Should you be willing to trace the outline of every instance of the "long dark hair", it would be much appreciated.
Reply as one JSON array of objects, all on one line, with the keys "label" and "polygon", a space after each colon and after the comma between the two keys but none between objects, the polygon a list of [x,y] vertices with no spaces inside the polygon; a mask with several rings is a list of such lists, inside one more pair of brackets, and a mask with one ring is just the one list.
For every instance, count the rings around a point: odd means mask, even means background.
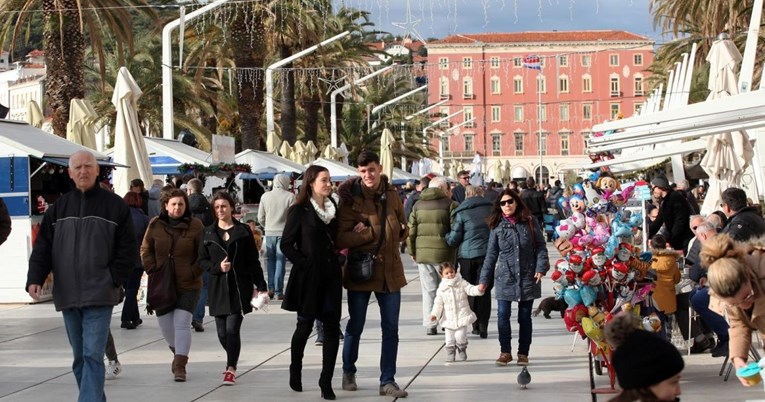
[{"label": "long dark hair", "polygon": [[170,199],[178,197],[182,197],[184,201],[186,207],[182,218],[187,218],[191,217],[191,214],[188,197],[185,191],[175,188],[172,189],[161,194],[160,201],[162,206],[160,216],[166,220],[170,218],[166,208],[168,203]]},{"label": "long dark hair", "polygon": [[491,213],[487,219],[488,226],[493,229],[498,226],[502,219],[502,211],[500,205],[500,200],[506,195],[511,196],[516,205],[515,212],[513,216],[516,220],[516,222],[527,221],[531,216],[530,209],[524,204],[516,190],[504,189],[494,201]]},{"label": "long dark hair", "polygon": [[295,205],[302,205],[308,203],[310,198],[312,197],[312,185],[315,181],[321,172],[328,172],[328,169],[322,166],[316,165],[310,165],[306,170],[303,176],[303,180],[298,194],[296,198]]}]

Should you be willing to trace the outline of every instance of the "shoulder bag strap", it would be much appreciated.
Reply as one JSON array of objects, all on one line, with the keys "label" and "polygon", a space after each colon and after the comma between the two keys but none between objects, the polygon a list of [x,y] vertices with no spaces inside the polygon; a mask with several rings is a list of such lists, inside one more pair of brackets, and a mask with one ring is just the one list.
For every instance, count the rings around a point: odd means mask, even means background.
[{"label": "shoulder bag strap", "polygon": [[380,218],[381,220],[381,231],[377,246],[375,251],[373,255],[376,257],[378,255],[384,241],[387,223],[387,185],[383,182],[383,192],[380,198],[382,202],[382,214]]}]

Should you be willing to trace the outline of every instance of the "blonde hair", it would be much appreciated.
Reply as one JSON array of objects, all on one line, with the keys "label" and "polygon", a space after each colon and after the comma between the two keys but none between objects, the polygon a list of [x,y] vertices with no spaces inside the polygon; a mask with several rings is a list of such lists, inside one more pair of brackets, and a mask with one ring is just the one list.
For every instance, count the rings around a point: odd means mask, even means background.
[{"label": "blonde hair", "polygon": [[759,284],[753,271],[744,260],[744,252],[729,234],[719,234],[704,242],[700,254],[701,265],[707,268],[707,274],[709,285],[716,295],[720,297],[734,297],[747,282],[751,282],[752,287],[759,289]]},{"label": "blonde hair", "polygon": [[471,185],[467,185],[466,187],[465,185],[465,194],[466,198],[470,198],[478,196],[482,196],[482,189],[479,187]]}]

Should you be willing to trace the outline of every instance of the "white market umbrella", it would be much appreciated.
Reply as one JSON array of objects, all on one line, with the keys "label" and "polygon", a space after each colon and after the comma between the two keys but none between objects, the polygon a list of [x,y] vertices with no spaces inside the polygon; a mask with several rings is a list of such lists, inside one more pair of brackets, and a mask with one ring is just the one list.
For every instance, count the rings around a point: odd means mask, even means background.
[{"label": "white market umbrella", "polygon": [[470,184],[474,186],[483,186],[483,165],[484,163],[482,158],[477,152],[472,160],[473,168],[470,177]]},{"label": "white market umbrella", "polygon": [[349,165],[349,159],[348,161],[349,151],[345,143],[343,143],[345,142],[341,143],[337,150],[337,156],[338,160],[342,161],[344,164]]},{"label": "white market umbrella", "polygon": [[[448,175],[449,176],[456,180],[458,180],[458,174],[459,170],[458,169],[458,162],[456,161],[452,161],[449,166]],[[445,174],[447,173],[446,168],[444,172]]]},{"label": "white market umbrella", "polygon": [[336,148],[332,147],[331,145],[327,145],[321,155],[322,158],[330,160],[334,160],[337,159],[337,152]]},{"label": "white market umbrella", "polygon": [[279,154],[284,158],[288,159],[293,160],[293,159],[292,155],[294,151],[292,147],[289,143],[289,142],[285,140],[281,144],[279,148]]},{"label": "white market umbrella", "polygon": [[503,175],[504,173],[503,179],[508,180],[512,180],[512,176],[511,165],[509,161],[510,160],[505,160],[504,164],[503,165]]},{"label": "white market umbrella", "polygon": [[411,166],[410,171],[410,173],[419,177],[420,171],[420,165],[418,161],[414,161]]},{"label": "white market umbrella", "polygon": [[313,140],[309,140],[306,144],[306,150],[308,159],[307,163],[311,163],[315,160],[319,150],[315,144]]},{"label": "white market umbrella", "polygon": [[422,178],[432,172],[432,161],[428,158],[422,158],[419,162],[419,174]]},{"label": "white market umbrella", "polygon": [[96,141],[95,124],[98,119],[98,115],[88,101],[84,99],[79,99],[75,98],[70,101],[70,112],[69,121],[67,124],[67,140],[84,146],[96,150]]},{"label": "white market umbrella", "polygon": [[494,182],[502,182],[503,174],[504,176],[503,169],[503,165],[501,160],[496,160],[492,167],[491,174],[491,178],[492,178]]},{"label": "white market umbrella", "polygon": [[266,149],[268,153],[277,154],[280,144],[281,146],[282,141],[279,135],[275,131],[271,131],[267,136],[266,143]]},{"label": "white market umbrella", "polygon": [[308,158],[307,152],[305,144],[302,141],[298,140],[294,142],[292,158],[291,159],[297,163],[304,165],[309,163]]},{"label": "white market umbrella", "polygon": [[41,128],[44,118],[43,113],[38,103],[34,100],[27,101],[27,113],[25,121],[34,127]]},{"label": "white market umbrella", "polygon": [[[753,151],[748,135],[745,131],[734,131],[710,136],[707,141],[707,152],[699,164],[709,176],[709,186],[702,208],[702,213],[707,214],[718,209],[722,192],[729,187],[741,187],[741,177],[744,171],[752,161]],[[732,40],[728,39],[718,39],[712,45],[707,60],[710,64],[710,74],[708,87],[710,91],[707,100],[726,98],[738,94],[738,88],[735,70],[736,64],[741,61],[742,57]]]},{"label": "white market umbrella", "polygon": [[382,134],[381,138],[380,153],[380,162],[382,166],[383,172],[391,181],[393,178],[393,172],[394,164],[392,147],[395,143],[395,139],[389,128],[384,128]]},{"label": "white market umbrella", "polygon": [[117,168],[113,174],[113,184],[115,193],[121,196],[127,193],[130,189],[129,185],[131,180],[139,178],[145,183],[152,183],[152,172],[148,157],[148,153],[140,127],[137,112],[137,101],[143,93],[126,67],[121,67],[118,73],[112,100],[117,112],[115,122],[113,161],[128,166],[128,168]]}]

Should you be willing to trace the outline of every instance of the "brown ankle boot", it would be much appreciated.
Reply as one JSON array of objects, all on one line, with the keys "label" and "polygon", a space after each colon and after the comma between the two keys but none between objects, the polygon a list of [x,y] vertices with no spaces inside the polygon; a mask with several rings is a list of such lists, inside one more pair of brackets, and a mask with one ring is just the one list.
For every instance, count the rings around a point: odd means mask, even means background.
[{"label": "brown ankle boot", "polygon": [[186,382],[186,365],[188,361],[188,356],[185,356],[176,354],[173,361],[172,366],[172,371],[174,375],[174,380],[177,382]]}]

